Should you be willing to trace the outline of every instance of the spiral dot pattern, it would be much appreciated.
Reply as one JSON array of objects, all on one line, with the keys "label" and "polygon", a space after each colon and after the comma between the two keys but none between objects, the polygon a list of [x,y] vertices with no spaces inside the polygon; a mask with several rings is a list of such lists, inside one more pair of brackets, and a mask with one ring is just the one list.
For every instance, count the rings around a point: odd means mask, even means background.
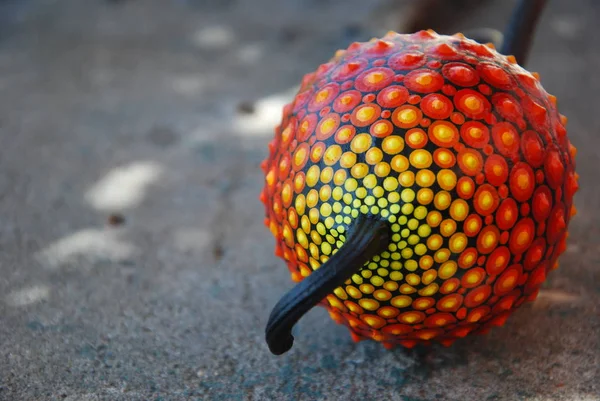
[{"label": "spiral dot pattern", "polygon": [[391,346],[397,343],[407,347],[435,340],[447,344],[470,333],[484,333],[492,326],[501,324],[524,301],[532,300],[566,246],[567,226],[574,211],[573,197],[578,185],[574,165],[575,149],[567,139],[565,118],[557,112],[555,98],[544,91],[536,76],[519,67],[512,57],[500,55],[494,49],[457,35],[444,36],[424,31],[410,35],[390,34],[366,43],[355,43],[305,77],[293,102],[285,107],[282,120],[263,166],[266,181],[261,197],[266,206],[266,224],[276,238],[276,253],[286,261],[295,282],[303,279],[339,250],[354,219],[360,214],[376,215],[389,222],[393,237],[388,249],[376,256],[322,302],[334,320],[349,327],[354,339],[370,338]]}]

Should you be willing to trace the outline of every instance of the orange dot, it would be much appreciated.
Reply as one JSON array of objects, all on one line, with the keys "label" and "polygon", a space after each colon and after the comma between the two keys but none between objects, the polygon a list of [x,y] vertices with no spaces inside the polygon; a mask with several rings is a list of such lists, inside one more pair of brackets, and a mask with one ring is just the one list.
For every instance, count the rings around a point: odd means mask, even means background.
[{"label": "orange dot", "polygon": [[486,216],[494,212],[498,206],[499,202],[499,197],[494,187],[488,184],[482,184],[477,190],[475,194],[474,201],[474,206],[477,212],[482,215]]},{"label": "orange dot", "polygon": [[426,145],[428,140],[427,135],[421,128],[415,128],[408,131],[405,136],[405,140],[407,145],[414,149],[418,149],[422,148]]},{"label": "orange dot", "polygon": [[469,176],[475,176],[482,170],[483,166],[483,159],[480,153],[474,149],[470,149],[464,148],[458,154],[457,158],[459,166],[464,173]]},{"label": "orange dot", "polygon": [[459,137],[457,128],[451,123],[447,121],[436,121],[428,127],[428,133],[429,137],[433,143],[439,146],[449,148],[455,145],[458,141]]},{"label": "orange dot", "polygon": [[419,124],[419,123],[422,118],[422,114],[421,110],[414,106],[408,105],[404,105],[395,109],[392,115],[392,122],[400,128],[410,128],[414,127]]},{"label": "orange dot", "polygon": [[453,167],[456,162],[456,158],[452,152],[443,148],[439,148],[434,151],[433,158],[435,162],[439,167],[444,168],[449,168]]},{"label": "orange dot", "polygon": [[477,248],[481,254],[487,254],[494,250],[497,246],[500,235],[498,229],[494,226],[486,226],[480,233],[477,239]]}]

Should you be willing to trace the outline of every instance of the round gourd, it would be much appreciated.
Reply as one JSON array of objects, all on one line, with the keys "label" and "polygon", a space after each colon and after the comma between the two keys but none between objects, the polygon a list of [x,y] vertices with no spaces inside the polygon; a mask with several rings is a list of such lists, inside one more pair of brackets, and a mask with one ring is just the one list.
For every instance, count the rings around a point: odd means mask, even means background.
[{"label": "round gourd", "polygon": [[354,339],[371,338],[389,347],[398,344],[408,347],[437,340],[447,345],[471,333],[483,333],[500,324],[523,302],[534,300],[548,273],[557,266],[557,258],[564,251],[568,224],[575,211],[572,198],[578,187],[574,160],[576,151],[567,138],[566,118],[557,112],[556,99],[542,88],[537,75],[518,66],[513,57],[499,54],[492,48],[457,35],[443,36],[428,30],[409,35],[392,33],[366,43],[354,43],[304,78],[294,101],[287,105],[263,167],[266,178],[261,198],[266,206],[266,223],[276,240],[276,252],[287,264],[293,280],[299,282],[313,274],[334,255],[354,251],[345,247],[356,220],[378,222],[380,235],[368,257],[323,298],[321,305],[327,308],[333,321],[347,325]]}]

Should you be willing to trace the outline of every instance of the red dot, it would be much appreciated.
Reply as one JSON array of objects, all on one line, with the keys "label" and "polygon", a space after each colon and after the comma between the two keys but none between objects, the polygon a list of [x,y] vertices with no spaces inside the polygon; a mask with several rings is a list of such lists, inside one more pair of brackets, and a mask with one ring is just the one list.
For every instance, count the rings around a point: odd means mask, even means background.
[{"label": "red dot", "polygon": [[417,95],[411,95],[410,97],[409,95],[408,102],[411,104],[418,104],[421,100],[421,96]]},{"label": "red dot", "polygon": [[521,274],[522,274],[522,266],[517,264],[518,265],[513,265],[506,269],[502,274],[496,281],[494,287],[494,293],[500,296],[508,293],[516,287]]},{"label": "red dot", "polygon": [[489,129],[485,125],[480,122],[474,121],[469,121],[461,126],[460,131],[461,137],[466,144],[472,147],[477,148],[482,148],[488,144],[489,138]]},{"label": "red dot", "polygon": [[434,119],[445,119],[449,117],[453,110],[453,105],[451,101],[446,96],[436,93],[427,95],[422,99],[421,104],[421,108],[424,114]]},{"label": "red dot", "polygon": [[521,149],[525,159],[532,167],[540,167],[544,161],[545,153],[544,146],[538,134],[534,131],[529,130],[524,132],[521,137]]},{"label": "red dot", "polygon": [[363,92],[370,92],[380,90],[390,85],[393,80],[395,73],[390,68],[374,67],[363,72],[355,79],[355,88]]},{"label": "red dot", "polygon": [[564,166],[560,156],[557,150],[551,150],[547,155],[544,164],[544,168],[546,173],[546,177],[550,186],[556,189],[560,185],[561,185],[564,179]]},{"label": "red dot", "polygon": [[535,226],[533,220],[530,218],[525,218],[517,222],[511,232],[509,241],[509,245],[511,252],[515,255],[520,254],[526,251],[532,243],[535,236]]},{"label": "red dot", "polygon": [[521,214],[523,216],[528,216],[530,212],[530,208],[529,204],[525,203],[523,203],[520,208]]},{"label": "red dot", "polygon": [[495,276],[501,274],[508,265],[509,261],[510,263],[511,255],[509,249],[505,246],[500,246],[493,251],[489,256],[487,260],[486,267],[486,271],[489,275],[493,275]]},{"label": "red dot", "polygon": [[467,87],[476,85],[479,81],[479,74],[472,67],[467,64],[463,63],[449,63],[443,66],[442,72],[445,78],[454,84],[460,86]]},{"label": "red dot", "polygon": [[377,102],[381,107],[390,108],[394,108],[399,106],[403,104],[408,100],[409,94],[405,87],[394,85],[393,86],[389,86],[381,90],[377,96]]},{"label": "red dot", "polygon": [[405,87],[412,91],[419,93],[430,93],[439,91],[444,84],[444,78],[438,73],[429,69],[420,69],[409,72],[406,76],[404,82]]},{"label": "red dot", "polygon": [[491,106],[488,100],[483,95],[476,91],[469,89],[462,89],[457,92],[454,97],[454,101],[456,108],[468,117],[474,119],[483,119],[491,113]]},{"label": "red dot", "polygon": [[371,93],[372,94],[368,94],[363,97],[363,102],[366,103],[370,103],[374,101],[376,97],[375,96],[375,95]]},{"label": "red dot", "polygon": [[492,96],[492,103],[496,111],[505,119],[516,123],[522,116],[522,111],[521,107],[516,99],[509,95],[505,93],[497,93]]},{"label": "red dot", "polygon": [[518,154],[520,143],[519,135],[515,127],[510,122],[502,122],[495,124],[492,128],[492,137],[495,147],[499,153],[505,156],[510,157]]},{"label": "red dot", "polygon": [[335,100],[333,104],[333,109],[338,113],[344,113],[354,109],[361,101],[362,96],[360,92],[356,90],[349,90],[351,91],[342,92]]},{"label": "red dot", "polygon": [[456,92],[456,88],[451,85],[447,84],[445,84],[444,86],[443,84],[442,91],[443,93],[448,96],[454,96]]},{"label": "red dot", "polygon": [[537,238],[532,244],[526,254],[523,263],[525,270],[531,270],[538,266],[538,264],[542,261],[546,245],[544,238]]},{"label": "red dot", "polygon": [[465,298],[464,303],[466,307],[471,308],[475,307],[480,305],[488,299],[491,294],[491,287],[488,285],[483,285],[470,291]]},{"label": "red dot", "polygon": [[394,55],[390,57],[388,61],[388,65],[392,68],[396,70],[411,70],[420,67],[425,64],[426,60],[425,55],[420,52],[410,51],[412,52],[401,52]]},{"label": "red dot", "polygon": [[527,163],[521,162],[515,164],[511,172],[509,183],[512,196],[519,202],[525,202],[532,196],[535,186],[535,182],[533,170],[531,168]]},{"label": "red dot", "polygon": [[500,205],[496,213],[496,223],[500,230],[509,230],[515,223],[518,218],[518,209],[517,204],[513,198],[505,198]]},{"label": "red dot", "polygon": [[487,63],[480,63],[477,65],[477,69],[483,79],[489,84],[497,88],[502,89],[512,89],[515,85],[513,80],[508,73],[498,66],[493,64]]},{"label": "red dot", "polygon": [[486,161],[484,167],[484,171],[488,182],[495,186],[500,186],[507,180],[508,176],[508,165],[506,161],[503,157],[494,154],[489,156]]}]

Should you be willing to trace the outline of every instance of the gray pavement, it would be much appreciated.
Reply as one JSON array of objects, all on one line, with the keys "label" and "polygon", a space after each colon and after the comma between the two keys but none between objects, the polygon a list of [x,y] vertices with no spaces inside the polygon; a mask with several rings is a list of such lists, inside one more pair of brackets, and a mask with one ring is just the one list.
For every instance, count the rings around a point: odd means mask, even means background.
[{"label": "gray pavement", "polygon": [[[594,0],[553,0],[543,17],[528,68],[540,72],[545,89],[558,97],[560,111],[569,117],[569,136],[579,150],[577,158],[581,188],[575,200],[580,213],[572,223],[569,247],[536,303],[523,307],[502,327],[485,336],[461,340],[450,348],[387,351],[373,342],[353,343],[346,329],[333,323],[322,308],[314,309],[298,324],[295,348],[281,358],[270,355],[262,336],[270,308],[292,285],[285,265],[273,255],[273,238],[262,225],[263,209],[257,198],[263,182],[259,166],[284,103],[302,75],[328,58],[336,49],[401,26],[407,2],[282,0],[1,0],[0,11],[0,400],[322,400],[485,401],[600,400],[600,190],[597,183],[600,158],[600,66],[599,3]],[[512,2],[496,0],[467,17],[454,30],[482,26],[502,27]]]}]

